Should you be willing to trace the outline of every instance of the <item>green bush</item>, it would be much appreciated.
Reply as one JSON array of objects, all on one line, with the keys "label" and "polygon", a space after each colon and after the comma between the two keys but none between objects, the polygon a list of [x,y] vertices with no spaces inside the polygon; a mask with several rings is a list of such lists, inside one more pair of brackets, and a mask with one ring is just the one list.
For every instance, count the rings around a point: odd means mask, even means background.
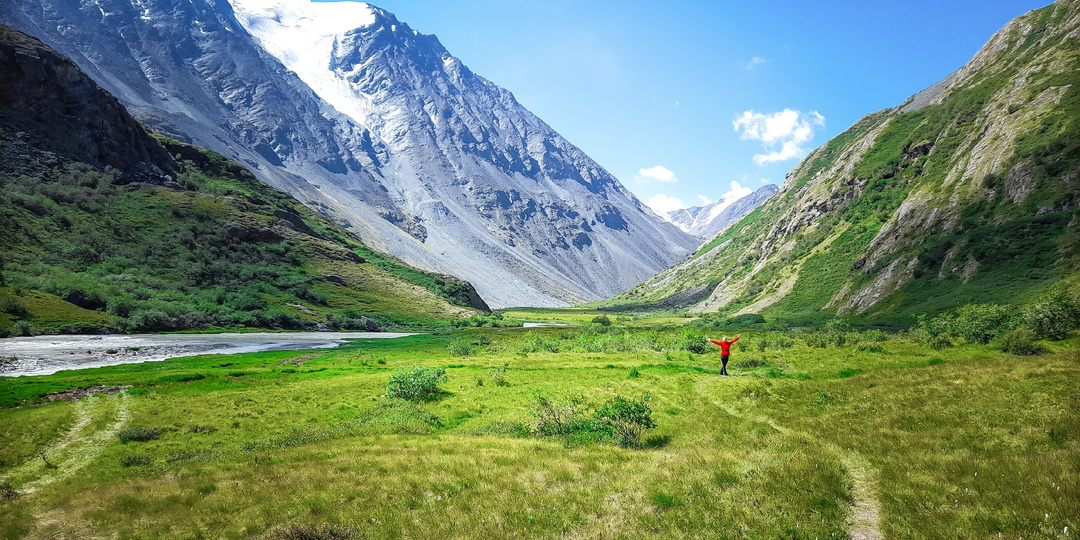
[{"label": "green bush", "polygon": [[621,447],[635,447],[640,445],[641,432],[645,429],[652,428],[656,425],[651,416],[650,396],[647,392],[640,400],[629,400],[618,396],[605,403],[596,413],[597,419],[608,423],[613,429],[616,440]]},{"label": "green bush", "polygon": [[1004,333],[1000,341],[1000,349],[1004,352],[1016,355],[1024,355],[1024,356],[1040,354],[1044,350],[1036,342],[1037,336],[1036,332],[1029,328],[1022,326]]},{"label": "green bush", "polygon": [[564,435],[570,432],[572,427],[583,418],[583,413],[586,409],[583,396],[579,394],[572,395],[564,399],[550,398],[538,390],[533,396],[533,408],[531,412],[533,419],[533,433],[537,435],[546,436]]},{"label": "green bush", "polygon": [[699,354],[705,354],[708,350],[707,340],[702,333],[692,331],[690,332],[685,332],[682,337],[683,341],[681,348],[692,353]]},{"label": "green bush", "polygon": [[472,345],[467,340],[458,338],[453,340],[446,346],[446,350],[453,356],[469,356],[473,351]]},{"label": "green bush", "polygon": [[936,332],[921,325],[910,329],[907,336],[913,341],[924,346],[930,347],[936,350],[940,350],[952,346],[952,342],[947,332]]},{"label": "green bush", "polygon": [[838,346],[842,346],[851,340],[852,328],[849,322],[842,319],[833,319],[826,322],[822,331],[828,343]]},{"label": "green bush", "polygon": [[605,326],[611,326],[612,322],[606,315],[600,315],[593,318],[591,322],[594,324]]},{"label": "green bush", "polygon": [[1024,323],[1039,337],[1054,340],[1061,340],[1080,327],[1080,299],[1063,287],[1059,286],[1053,288],[1042,295],[1032,304],[1028,305],[1023,312]]},{"label": "green bush", "polygon": [[392,399],[396,398],[414,401],[432,399],[442,391],[438,387],[439,383],[446,382],[448,379],[443,368],[431,368],[419,366],[413,366],[394,370],[388,380],[386,397]]},{"label": "green bush", "polygon": [[953,311],[951,319],[944,323],[950,327],[951,334],[964,339],[970,343],[986,344],[1013,327],[1017,316],[1016,308],[1009,306],[994,304],[967,304],[959,307]]},{"label": "green bush", "polygon": [[27,314],[27,307],[24,301],[20,298],[13,296],[0,297],[0,311],[8,313],[13,315],[20,316]]},{"label": "green bush", "polygon": [[882,342],[887,341],[889,337],[887,333],[879,329],[871,329],[862,333],[860,337],[860,341],[875,342]]},{"label": "green bush", "polygon": [[151,463],[151,459],[147,456],[131,455],[126,455],[121,458],[121,465],[125,467],[139,466],[148,465]]},{"label": "green bush", "polygon": [[133,441],[142,442],[158,439],[162,432],[161,428],[153,427],[134,427],[118,431],[117,436],[120,441],[125,443]]},{"label": "green bush", "polygon": [[34,329],[32,324],[27,321],[21,320],[14,323],[13,334],[19,336],[28,337],[34,335]]},{"label": "green bush", "polygon": [[0,481],[0,500],[12,500],[18,497],[18,493],[11,484],[5,481]]}]

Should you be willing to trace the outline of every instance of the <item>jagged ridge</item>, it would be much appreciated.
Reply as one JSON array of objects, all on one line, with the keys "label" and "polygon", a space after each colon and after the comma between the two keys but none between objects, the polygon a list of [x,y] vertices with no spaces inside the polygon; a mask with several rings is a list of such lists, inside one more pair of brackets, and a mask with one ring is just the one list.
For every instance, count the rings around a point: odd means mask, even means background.
[{"label": "jagged ridge", "polygon": [[[273,56],[276,48],[256,42],[259,33],[252,20],[263,26],[279,24],[272,15],[244,19],[227,2],[142,0],[134,4],[120,0],[103,0],[78,6],[56,0],[0,4],[0,20],[33,33],[71,57],[132,110],[137,118],[172,136],[200,144],[247,164],[258,177],[346,226],[364,242],[416,266],[446,272],[471,281],[492,305],[554,305],[613,295],[684,257],[698,242],[651,213],[602,168],[518,104],[508,92],[472,73],[432,37],[415,32],[386,12],[372,7],[374,21],[358,21],[358,30],[332,34],[325,58],[310,59],[347,94],[344,101],[327,94],[322,86],[306,80],[303,68]],[[327,4],[302,4],[303,9],[325,9]]]}]

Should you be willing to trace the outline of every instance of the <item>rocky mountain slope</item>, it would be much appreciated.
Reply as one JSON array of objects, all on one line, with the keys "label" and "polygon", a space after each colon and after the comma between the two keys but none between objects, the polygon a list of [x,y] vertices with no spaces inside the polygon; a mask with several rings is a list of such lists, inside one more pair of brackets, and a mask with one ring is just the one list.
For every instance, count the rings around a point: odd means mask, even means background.
[{"label": "rocky mountain slope", "polygon": [[696,206],[669,212],[666,217],[671,222],[684,231],[703,240],[709,240],[762,204],[780,190],[779,186],[768,184],[755,191],[730,203],[722,201],[702,206]]},{"label": "rocky mountain slope", "polygon": [[621,307],[658,303],[727,314],[762,313],[790,322],[811,321],[833,316],[902,324],[911,323],[911,314],[936,312],[966,302],[1016,302],[1078,272],[1080,258],[1080,1],[1062,0],[1020,17],[1003,27],[963,68],[897,107],[871,114],[806,157],[788,176],[780,193],[703,247],[694,256],[607,303]]},{"label": "rocky mountain slope", "polygon": [[370,327],[368,321],[401,322],[458,319],[487,309],[468,284],[447,276],[426,274],[374,252],[333,223],[254,178],[249,171],[215,153],[164,138],[154,139],[119,103],[71,62],[35,39],[0,24],[0,168],[0,332],[44,330],[85,331],[104,326],[128,330],[171,330],[220,326],[285,327]]},{"label": "rocky mountain slope", "polygon": [[508,92],[471,72],[433,37],[416,32],[390,14],[367,4],[184,0],[45,0],[0,3],[0,21],[35,35],[70,57],[128,107],[139,120],[173,137],[204,146],[245,163],[260,178],[339,222],[372,247],[394,254],[410,264],[467,278],[492,305],[555,305],[605,297],[620,292],[687,255],[699,242],[650,212],[611,175],[520,105]]}]

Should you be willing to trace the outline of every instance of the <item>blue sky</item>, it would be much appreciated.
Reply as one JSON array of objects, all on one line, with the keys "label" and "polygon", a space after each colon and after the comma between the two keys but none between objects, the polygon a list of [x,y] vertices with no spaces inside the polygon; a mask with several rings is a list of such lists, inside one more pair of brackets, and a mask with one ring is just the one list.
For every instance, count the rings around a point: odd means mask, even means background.
[{"label": "blue sky", "polygon": [[560,0],[460,0],[456,1],[378,0],[373,2],[424,34],[436,34],[447,49],[477,73],[514,93],[518,100],[616,176],[643,201],[659,206],[689,206],[722,199],[734,189],[733,181],[746,191],[768,182],[779,184],[804,154],[845,130],[867,113],[894,106],[960,67],[1004,24],[1027,11],[1049,5],[1050,0],[935,0],[814,2],[758,0],[752,2]]}]

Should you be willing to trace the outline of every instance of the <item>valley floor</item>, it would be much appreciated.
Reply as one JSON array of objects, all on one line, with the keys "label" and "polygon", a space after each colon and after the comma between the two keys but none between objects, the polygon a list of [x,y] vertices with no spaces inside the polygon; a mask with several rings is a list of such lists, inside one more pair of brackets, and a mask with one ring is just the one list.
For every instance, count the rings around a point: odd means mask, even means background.
[{"label": "valley floor", "polygon": [[[363,340],[337,349],[194,357],[0,381],[0,473],[0,536],[7,538],[283,537],[295,526],[328,524],[324,530],[351,531],[355,537],[460,538],[489,537],[662,538],[1075,538],[1080,517],[1080,341],[1057,342],[1042,356],[1014,357],[977,344],[934,350],[901,339],[813,349],[796,336],[747,331],[733,350],[732,377],[719,376],[719,352],[696,354],[680,346],[705,337],[681,328],[483,328],[389,340]],[[537,391],[555,399],[581,393],[594,408],[615,395],[635,399],[648,392],[656,428],[646,431],[640,449],[585,438],[528,436]],[[409,365],[445,367],[449,378],[437,400],[416,404],[383,398],[391,371]],[[100,395],[47,402],[39,396],[92,385],[104,387]]]}]

